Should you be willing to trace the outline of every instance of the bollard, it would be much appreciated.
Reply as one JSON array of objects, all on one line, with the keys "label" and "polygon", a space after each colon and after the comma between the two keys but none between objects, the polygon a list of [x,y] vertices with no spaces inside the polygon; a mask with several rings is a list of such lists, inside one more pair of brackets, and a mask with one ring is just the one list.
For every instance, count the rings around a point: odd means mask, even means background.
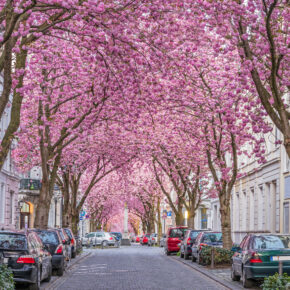
[{"label": "bollard", "polygon": [[283,274],[283,262],[281,261],[279,261],[279,275],[282,276]]},{"label": "bollard", "polygon": [[211,252],[211,269],[215,268],[214,267],[214,255],[215,257],[214,252],[214,247],[212,247]]}]

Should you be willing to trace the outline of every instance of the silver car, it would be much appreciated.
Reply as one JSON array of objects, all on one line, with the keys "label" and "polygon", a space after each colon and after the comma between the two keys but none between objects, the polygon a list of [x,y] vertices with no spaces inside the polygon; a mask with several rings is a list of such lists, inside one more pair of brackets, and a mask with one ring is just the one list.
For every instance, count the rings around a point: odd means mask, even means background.
[{"label": "silver car", "polygon": [[92,232],[86,235],[82,240],[82,244],[85,245],[90,246],[94,246],[101,245],[105,247],[109,245],[113,246],[114,245],[116,244],[116,240],[114,236],[107,232],[99,231],[101,232]]},{"label": "silver car", "polygon": [[160,247],[165,247],[166,241],[166,234],[163,234],[160,240]]}]

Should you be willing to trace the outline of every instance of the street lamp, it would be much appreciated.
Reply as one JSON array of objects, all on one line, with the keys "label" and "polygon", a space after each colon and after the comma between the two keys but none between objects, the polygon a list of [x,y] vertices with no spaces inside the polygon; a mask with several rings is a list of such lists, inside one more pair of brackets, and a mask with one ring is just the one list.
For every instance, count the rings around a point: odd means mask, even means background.
[{"label": "street lamp", "polygon": [[166,209],[164,210],[163,211],[162,217],[163,221],[163,233],[165,234],[166,231],[165,226],[165,221],[167,217],[167,210]]}]

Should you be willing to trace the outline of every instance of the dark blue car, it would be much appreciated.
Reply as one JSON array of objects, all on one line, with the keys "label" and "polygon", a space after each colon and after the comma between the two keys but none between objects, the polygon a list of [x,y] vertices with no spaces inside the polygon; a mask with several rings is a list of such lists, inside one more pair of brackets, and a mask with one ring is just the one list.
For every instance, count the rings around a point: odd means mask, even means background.
[{"label": "dark blue car", "polygon": [[110,234],[114,236],[117,241],[121,241],[122,237],[122,234],[119,232],[110,232]]}]

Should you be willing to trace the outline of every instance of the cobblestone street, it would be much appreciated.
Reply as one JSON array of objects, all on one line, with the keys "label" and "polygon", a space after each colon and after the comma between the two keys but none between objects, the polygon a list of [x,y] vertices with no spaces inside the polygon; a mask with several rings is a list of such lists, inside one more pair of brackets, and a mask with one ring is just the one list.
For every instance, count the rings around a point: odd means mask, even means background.
[{"label": "cobblestone street", "polygon": [[175,261],[169,257],[165,256],[162,248],[143,247],[134,245],[130,247],[88,250],[91,251],[91,255],[70,269],[64,276],[45,288],[46,289],[81,289],[85,290],[102,289],[121,289],[125,290],[150,289],[198,289],[202,290],[213,289],[228,289],[191,268]]}]

